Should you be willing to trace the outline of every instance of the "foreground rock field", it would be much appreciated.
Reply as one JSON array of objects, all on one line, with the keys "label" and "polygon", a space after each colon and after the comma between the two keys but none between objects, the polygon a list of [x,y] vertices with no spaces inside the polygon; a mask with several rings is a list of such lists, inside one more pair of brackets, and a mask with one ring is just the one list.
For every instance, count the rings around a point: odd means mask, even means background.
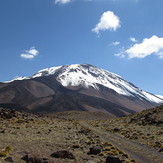
[{"label": "foreground rock field", "polygon": [[[144,158],[140,159],[136,154],[125,147],[129,143],[136,142],[140,144],[144,144],[143,148],[155,155],[153,162],[163,161],[161,156],[163,149],[163,128],[161,120],[162,119],[157,116],[158,108],[155,113],[155,120],[159,121],[158,123],[154,120],[150,123],[147,119],[151,115],[149,114],[146,119],[138,119],[140,118],[139,114],[121,118],[110,118],[105,115],[85,112],[69,112],[59,113],[52,115],[34,115],[1,108],[0,111],[0,162],[3,163],[12,162],[19,163],[23,163],[27,162],[32,163],[96,163],[114,162],[117,161],[126,163],[135,162],[140,162],[144,160]],[[114,143],[121,139],[124,141],[123,145]],[[161,118],[163,109],[159,109],[159,114]],[[81,115],[79,120],[77,116]],[[120,135],[120,138],[115,137]],[[150,113],[145,113],[141,114],[141,115]]]}]

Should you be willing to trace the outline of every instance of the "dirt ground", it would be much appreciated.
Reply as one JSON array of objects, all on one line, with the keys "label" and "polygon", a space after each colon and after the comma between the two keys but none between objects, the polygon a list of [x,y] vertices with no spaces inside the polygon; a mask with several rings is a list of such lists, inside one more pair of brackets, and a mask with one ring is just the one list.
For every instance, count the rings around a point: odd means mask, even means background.
[{"label": "dirt ground", "polygon": [[[154,149],[156,152],[162,148],[163,136],[163,130],[162,126],[142,126],[135,123],[129,123],[124,120],[124,118],[117,119],[104,116],[105,117],[103,120],[101,114],[99,114],[102,120],[99,120],[97,114],[92,113],[93,120],[91,120],[90,113],[86,116],[84,116],[88,113],[72,112],[62,113],[62,117],[57,114],[54,116],[36,116],[31,114],[27,114],[14,112],[12,117],[7,115],[11,115],[10,111],[1,111],[0,122],[0,162],[5,163],[9,162],[22,163],[29,162],[21,159],[28,154],[35,154],[48,159],[57,163],[105,163],[108,156],[115,156],[119,158],[122,162],[126,163],[135,162],[139,162],[134,159],[126,152],[121,149],[119,145],[118,147],[113,143],[108,141],[109,139],[103,139],[103,133],[95,132],[97,127],[98,128],[106,133],[111,133],[116,135],[118,134],[123,136],[121,137],[127,137],[126,134],[128,134],[131,141],[136,141],[143,144],[147,145]],[[63,150],[71,153],[75,158],[60,158],[52,157],[51,154],[58,151],[63,151]],[[79,120],[71,115],[85,115],[82,117],[89,117],[89,120],[80,118]],[[133,135],[137,135],[138,139],[133,136]],[[90,126],[82,125],[84,124],[88,124]],[[69,114],[71,118],[67,118]],[[9,149],[8,151],[5,149]],[[155,146],[153,145],[158,144]],[[162,153],[158,152],[160,154]]]}]

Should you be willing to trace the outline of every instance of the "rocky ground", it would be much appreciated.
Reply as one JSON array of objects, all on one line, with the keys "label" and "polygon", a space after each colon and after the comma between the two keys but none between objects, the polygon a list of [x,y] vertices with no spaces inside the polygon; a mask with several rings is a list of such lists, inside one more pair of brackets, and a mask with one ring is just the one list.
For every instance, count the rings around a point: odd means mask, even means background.
[{"label": "rocky ground", "polygon": [[[126,163],[137,162],[132,156],[121,148],[121,146],[117,146],[106,138],[104,139],[102,131],[115,134],[121,135],[134,141],[148,145],[161,155],[162,150],[163,134],[162,119],[162,108],[132,115],[127,117],[119,118],[111,118],[105,114],[100,113],[76,112],[69,112],[46,115],[36,115],[0,108],[0,163],[6,163],[8,162],[23,163],[27,162],[32,163],[89,163],[122,162]],[[96,128],[99,129],[96,133]]]},{"label": "rocky ground", "polygon": [[159,107],[155,108],[143,111],[143,112],[132,114],[128,116],[120,118],[109,119],[107,120],[91,121],[89,122],[92,126],[100,128],[105,131],[107,131],[115,134],[120,135],[126,138],[139,143],[142,144],[146,145],[156,150],[157,151],[162,152],[163,150],[163,105]]}]

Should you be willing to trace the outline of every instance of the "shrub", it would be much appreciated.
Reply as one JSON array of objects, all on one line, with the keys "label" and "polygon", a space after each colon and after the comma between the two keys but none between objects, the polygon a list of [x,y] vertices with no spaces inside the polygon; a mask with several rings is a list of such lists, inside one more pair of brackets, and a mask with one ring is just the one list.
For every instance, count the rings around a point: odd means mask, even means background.
[{"label": "shrub", "polygon": [[11,146],[7,146],[3,151],[0,151],[0,157],[5,157],[11,152],[12,148]]}]

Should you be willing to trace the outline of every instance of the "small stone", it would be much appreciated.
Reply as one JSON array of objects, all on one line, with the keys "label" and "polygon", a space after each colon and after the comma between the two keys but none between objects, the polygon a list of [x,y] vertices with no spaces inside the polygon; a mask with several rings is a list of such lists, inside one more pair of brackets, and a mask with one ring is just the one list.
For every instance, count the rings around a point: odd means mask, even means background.
[{"label": "small stone", "polygon": [[0,131],[0,133],[6,133],[8,131],[6,129],[2,129],[4,130]]},{"label": "small stone", "polygon": [[38,130],[37,134],[41,134],[40,130],[39,132]]},{"label": "small stone", "polygon": [[122,154],[123,157],[129,158],[128,154]]},{"label": "small stone", "polygon": [[163,152],[163,148],[162,146],[159,150],[159,152]]},{"label": "small stone", "polygon": [[77,145],[73,145],[72,148],[80,148],[80,146],[76,144]]}]

